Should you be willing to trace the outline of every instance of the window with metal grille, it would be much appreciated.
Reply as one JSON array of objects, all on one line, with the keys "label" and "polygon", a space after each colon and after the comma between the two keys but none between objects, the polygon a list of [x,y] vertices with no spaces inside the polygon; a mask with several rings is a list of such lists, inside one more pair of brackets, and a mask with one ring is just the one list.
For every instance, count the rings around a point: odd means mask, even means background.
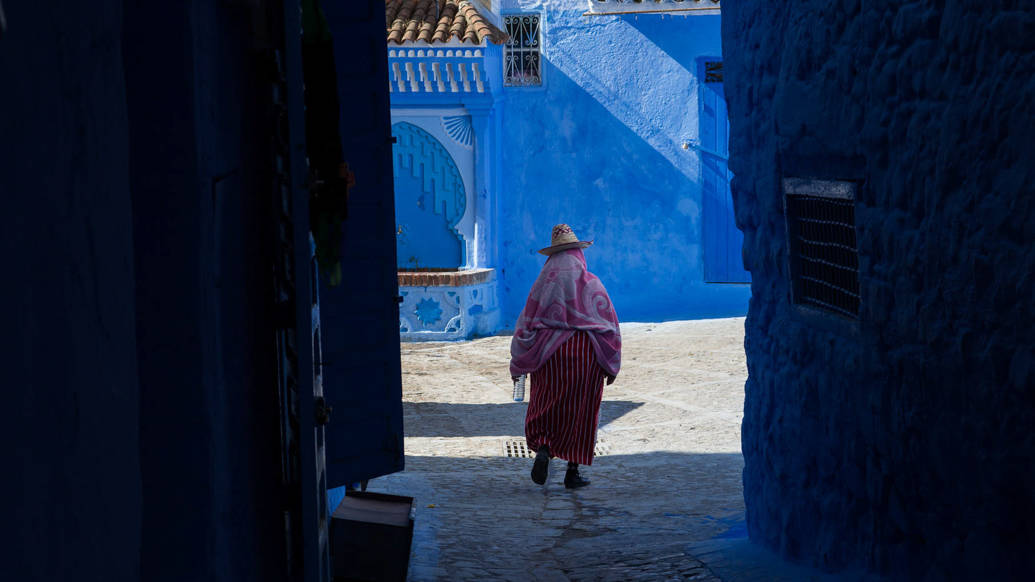
[{"label": "window with metal grille", "polygon": [[540,14],[512,14],[504,16],[504,25],[510,38],[504,46],[504,85],[509,86],[533,86],[542,84],[541,65]]},{"label": "window with metal grille", "polygon": [[723,72],[723,65],[722,61],[707,61],[704,63],[705,73],[705,83],[724,83]]},{"label": "window with metal grille", "polygon": [[855,225],[855,202],[856,184],[852,182],[788,178],[783,181],[793,284],[792,290],[794,303],[810,306],[851,318],[858,318],[860,302],[859,267]]}]

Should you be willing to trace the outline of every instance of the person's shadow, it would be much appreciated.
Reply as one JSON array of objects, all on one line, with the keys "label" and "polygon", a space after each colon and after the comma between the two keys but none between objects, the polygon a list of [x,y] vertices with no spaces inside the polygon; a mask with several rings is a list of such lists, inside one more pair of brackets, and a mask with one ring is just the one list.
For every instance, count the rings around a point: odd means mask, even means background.
[{"label": "person's shadow", "polygon": [[[524,433],[524,420],[527,407],[527,402],[471,404],[428,402],[403,402],[404,424],[407,437],[455,437],[520,435]],[[644,404],[643,403],[626,401],[603,401],[601,404],[599,426],[603,427]]]}]

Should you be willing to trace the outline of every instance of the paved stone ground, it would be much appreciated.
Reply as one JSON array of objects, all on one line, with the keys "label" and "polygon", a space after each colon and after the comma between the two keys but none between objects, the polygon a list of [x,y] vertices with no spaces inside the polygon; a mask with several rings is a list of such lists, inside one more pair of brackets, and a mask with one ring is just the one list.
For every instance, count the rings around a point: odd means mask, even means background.
[{"label": "paved stone ground", "polygon": [[459,343],[407,343],[402,346],[406,471],[371,481],[370,490],[414,496],[417,504],[410,580],[719,580],[704,563],[688,553],[689,544],[736,532],[743,519],[740,435],[746,369],[743,348],[743,318],[653,324],[623,324],[623,369],[616,383],[605,388],[598,439],[606,452],[582,472],[593,484],[574,492],[563,488],[564,461],[554,460],[547,485],[538,487],[528,478],[532,459],[504,457],[503,442],[509,438],[523,442],[523,421],[528,402],[513,403],[508,369],[510,337],[500,336]]},{"label": "paved stone ground", "polygon": [[864,581],[878,580],[854,572],[833,576],[789,563],[746,540],[741,479],[740,431],[746,375],[742,318],[652,324],[623,323],[623,369],[616,383],[605,388],[598,440],[605,453],[582,472],[593,484],[573,492],[563,488],[564,461],[554,460],[547,485],[539,486],[530,481],[531,458],[505,458],[502,445],[507,439],[523,442],[523,421],[528,402],[514,403],[508,369],[510,336],[491,337],[463,343],[410,343],[402,345],[406,470],[371,481],[369,490],[415,496],[417,509],[409,579],[415,581],[438,580],[588,581],[685,580],[741,582]]}]

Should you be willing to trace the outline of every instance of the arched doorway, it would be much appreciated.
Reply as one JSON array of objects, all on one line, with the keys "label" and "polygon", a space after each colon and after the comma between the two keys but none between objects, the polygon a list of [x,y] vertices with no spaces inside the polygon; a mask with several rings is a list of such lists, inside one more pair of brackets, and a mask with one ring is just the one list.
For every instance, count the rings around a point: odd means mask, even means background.
[{"label": "arched doorway", "polygon": [[393,158],[393,172],[395,183],[396,228],[398,267],[406,269],[455,269],[464,263],[464,243],[457,226],[466,209],[466,192],[461,174],[451,155],[437,139],[426,131],[407,121],[392,125],[392,132],[396,140]]}]

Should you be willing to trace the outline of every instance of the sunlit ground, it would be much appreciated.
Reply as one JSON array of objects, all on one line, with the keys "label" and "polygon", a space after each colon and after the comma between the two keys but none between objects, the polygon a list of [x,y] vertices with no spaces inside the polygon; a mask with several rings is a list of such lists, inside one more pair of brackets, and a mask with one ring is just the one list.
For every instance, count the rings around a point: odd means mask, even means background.
[{"label": "sunlit ground", "polygon": [[523,440],[523,420],[527,402],[514,403],[508,367],[510,337],[500,336],[459,343],[408,343],[402,345],[406,471],[372,481],[370,489],[414,496],[418,507],[410,579],[592,579],[641,575],[708,579],[709,574],[685,549],[689,542],[706,540],[742,526],[740,431],[746,374],[742,318],[650,324],[623,323],[623,368],[617,382],[605,389],[598,439],[603,454],[583,473],[593,484],[573,492],[563,488],[564,463],[554,460],[546,487],[535,486],[529,478],[531,460],[505,457],[504,441]]}]

